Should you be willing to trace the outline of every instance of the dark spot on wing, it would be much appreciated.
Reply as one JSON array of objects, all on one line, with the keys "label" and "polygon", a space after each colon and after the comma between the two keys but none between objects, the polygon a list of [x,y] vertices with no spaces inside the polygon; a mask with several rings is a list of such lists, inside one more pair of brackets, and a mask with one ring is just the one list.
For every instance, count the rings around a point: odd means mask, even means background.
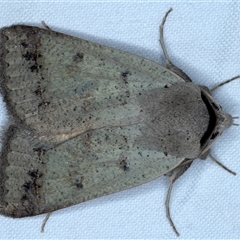
[{"label": "dark spot on wing", "polygon": [[36,63],[30,67],[31,72],[35,72],[34,71],[38,72],[38,65]]},{"label": "dark spot on wing", "polygon": [[75,184],[78,189],[83,189],[83,187],[84,187],[82,182],[84,178],[82,176],[79,181],[79,179],[76,179],[76,180]]},{"label": "dark spot on wing", "polygon": [[28,44],[26,42],[22,42],[21,45],[22,47],[27,48]]},{"label": "dark spot on wing", "polygon": [[123,79],[125,84],[128,84],[128,77],[132,74],[128,71],[124,71],[126,72],[122,72],[121,75],[122,79]]},{"label": "dark spot on wing", "polygon": [[126,159],[124,159],[120,161],[120,165],[121,169],[125,170],[123,171],[125,172],[129,171],[129,169],[128,165],[126,161]]},{"label": "dark spot on wing", "polygon": [[38,170],[34,170],[32,171],[28,171],[28,174],[31,178],[36,180],[37,179],[41,177],[42,176],[41,172],[40,174]]},{"label": "dark spot on wing", "polygon": [[23,57],[28,61],[32,60],[33,62],[36,58],[35,54],[28,51],[24,54],[23,53]]},{"label": "dark spot on wing", "polygon": [[73,61],[77,63],[80,62],[82,62],[84,58],[84,54],[82,53],[75,53],[77,54],[73,56]]}]

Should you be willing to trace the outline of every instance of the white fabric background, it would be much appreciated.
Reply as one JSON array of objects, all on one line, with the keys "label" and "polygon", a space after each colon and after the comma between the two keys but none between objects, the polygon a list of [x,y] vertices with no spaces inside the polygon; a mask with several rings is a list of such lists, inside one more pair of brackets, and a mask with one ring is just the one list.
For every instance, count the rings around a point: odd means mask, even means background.
[{"label": "white fabric background", "polygon": [[[167,20],[165,30],[165,40],[170,57],[175,64],[186,72],[195,83],[211,87],[215,84],[240,74],[240,5],[237,1],[221,2],[186,2],[182,3],[170,2],[81,2],[75,3],[71,1],[55,3],[51,2],[46,3],[37,1],[25,2],[0,2],[1,15],[0,22],[1,27],[19,23],[40,26],[43,19],[52,29],[131,52],[164,64],[162,53],[158,42],[159,36],[158,28],[165,13],[172,6],[174,10]],[[78,205],[54,212],[49,219],[45,228],[45,233],[40,233],[40,228],[45,215],[20,219],[13,219],[0,216],[0,239],[56,239],[129,238],[176,238],[165,216],[165,209],[164,204],[168,183],[167,179],[163,177],[139,187],[83,203]],[[174,185],[171,206],[172,217],[181,235],[180,238],[240,238],[240,193],[239,189],[240,171],[240,128],[234,126],[227,131],[222,136],[212,148],[213,155],[239,174],[234,177],[209,160],[204,161],[196,160],[192,166]],[[214,94],[215,98],[220,102],[223,108],[234,116],[240,116],[240,79],[219,89]],[[7,120],[4,105],[2,102],[0,108],[1,125]]]}]

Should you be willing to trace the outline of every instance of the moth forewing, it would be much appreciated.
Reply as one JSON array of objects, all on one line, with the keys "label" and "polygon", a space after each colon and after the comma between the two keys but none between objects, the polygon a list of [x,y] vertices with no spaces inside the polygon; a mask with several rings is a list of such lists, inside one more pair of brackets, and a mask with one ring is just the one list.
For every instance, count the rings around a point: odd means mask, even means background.
[{"label": "moth forewing", "polygon": [[[5,197],[1,199],[2,213],[14,217],[29,216],[51,211],[97,197],[139,185],[162,175],[179,165],[183,158],[169,155],[159,151],[141,146],[138,138],[144,134],[140,131],[145,127],[146,116],[140,103],[139,96],[147,94],[151,90],[178,82],[183,82],[181,78],[172,75],[171,71],[153,62],[134,55],[48,30],[35,27],[23,26],[15,26],[2,29],[4,58],[4,71],[5,77],[2,84],[9,112],[14,118],[13,126],[15,130],[10,129],[5,133],[9,136],[4,145],[2,157],[7,164],[1,167],[5,174],[2,183]],[[123,157],[129,171],[125,171],[121,163]],[[150,66],[153,71],[144,73]],[[64,62],[57,56],[65,56]],[[65,43],[65,47],[55,47]],[[17,71],[21,65],[21,73]],[[11,184],[15,184],[13,188],[9,188]],[[12,48],[11,43],[18,47]],[[11,60],[13,55],[16,61]]]}]

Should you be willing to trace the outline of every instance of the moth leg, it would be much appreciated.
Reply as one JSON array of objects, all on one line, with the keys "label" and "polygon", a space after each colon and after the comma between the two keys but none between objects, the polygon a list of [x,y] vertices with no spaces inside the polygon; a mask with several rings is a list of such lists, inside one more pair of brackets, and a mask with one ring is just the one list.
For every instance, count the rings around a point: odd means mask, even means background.
[{"label": "moth leg", "polygon": [[214,87],[211,89],[211,92],[224,85],[231,82],[232,81],[236,80],[236,79],[240,78],[240,75],[238,75],[234,77],[225,81],[218,84]]},{"label": "moth leg", "polygon": [[200,159],[204,160],[208,157],[219,166],[221,167],[228,172],[234,175],[236,175],[236,172],[233,171],[228,168],[224,165],[211,155],[210,150],[209,148],[208,150],[204,152],[204,153],[199,156]]},{"label": "moth leg", "polygon": [[194,160],[185,159],[178,167],[173,170],[168,174],[169,178],[169,186],[165,203],[166,211],[166,215],[169,221],[171,226],[178,237],[180,235],[175,226],[171,218],[170,210],[169,208],[170,200],[173,184],[191,165],[193,161]]},{"label": "moth leg", "polygon": [[47,30],[54,31],[44,22],[46,21],[41,21],[41,22],[45,29],[46,28]]},{"label": "moth leg", "polygon": [[49,212],[49,214],[48,212],[42,224],[41,229],[42,234],[44,231],[45,226],[49,218],[52,213],[53,212]]},{"label": "moth leg", "polygon": [[236,175],[236,172],[235,172],[231,170],[225,166],[220,162],[218,161],[209,153],[209,155],[210,159],[225,170],[230,173],[234,175]]},{"label": "moth leg", "polygon": [[171,62],[166,49],[164,41],[163,32],[164,25],[169,14],[173,9],[171,7],[166,13],[162,20],[162,22],[160,26],[160,44],[163,51],[164,56],[166,61],[166,68],[170,70],[176,74],[180,77],[186,82],[192,82],[192,81],[187,74],[182,71],[182,70],[177,67]]}]

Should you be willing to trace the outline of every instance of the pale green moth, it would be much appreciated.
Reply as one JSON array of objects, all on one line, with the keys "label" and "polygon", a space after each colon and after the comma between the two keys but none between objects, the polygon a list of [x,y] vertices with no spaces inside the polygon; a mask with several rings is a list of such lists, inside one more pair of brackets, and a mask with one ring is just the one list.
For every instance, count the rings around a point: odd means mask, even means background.
[{"label": "pale green moth", "polygon": [[166,202],[167,215],[174,230],[178,234],[169,214],[169,201],[173,182],[190,166],[194,159],[210,157],[210,147],[225,129],[233,125],[233,118],[222,110],[220,106],[213,98],[210,91],[207,87],[195,85],[188,76],[170,62],[163,41],[163,26],[170,9],[164,18],[160,29],[161,35],[160,41],[167,63],[166,67],[138,56],[59,33],[47,28],[43,29],[35,27],[19,25],[3,28],[1,32],[1,87],[10,117],[3,144],[0,167],[0,212],[4,215],[14,217],[24,217],[47,213],[98,197],[140,185],[166,174],[170,177],[170,185]]}]

